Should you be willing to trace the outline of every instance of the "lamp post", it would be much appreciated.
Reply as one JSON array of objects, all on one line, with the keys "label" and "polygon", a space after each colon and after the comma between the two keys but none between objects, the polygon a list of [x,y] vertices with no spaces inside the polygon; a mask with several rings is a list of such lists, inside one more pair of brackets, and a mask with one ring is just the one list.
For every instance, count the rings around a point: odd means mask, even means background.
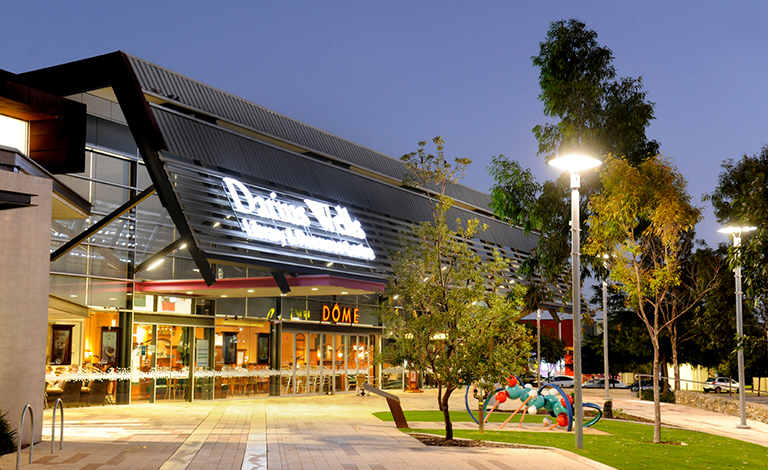
[{"label": "lamp post", "polygon": [[581,298],[580,271],[580,200],[579,196],[580,180],[579,171],[593,168],[602,164],[600,160],[581,154],[566,154],[552,159],[548,163],[557,168],[571,172],[571,211],[572,255],[572,296],[574,360],[573,358],[574,375],[575,447],[583,450],[583,421],[582,398],[581,349],[581,313],[580,302]]},{"label": "lamp post", "polygon": [[541,360],[541,343],[540,326],[541,310],[537,308],[537,367],[536,376],[537,386],[541,386],[540,374]]},{"label": "lamp post", "polygon": [[604,279],[602,283],[603,305],[603,337],[604,357],[605,397],[606,401],[610,399],[609,388],[609,384],[610,380],[609,375],[608,343],[608,333],[607,326],[608,322],[607,313],[607,283]]},{"label": "lamp post", "polygon": [[[736,318],[737,336],[739,341],[738,352],[738,370],[739,390],[740,424],[736,426],[739,429],[750,429],[746,422],[744,362],[743,347],[741,343],[743,339],[742,304],[742,282],[741,263],[734,269],[735,279],[736,313]],[[739,248],[741,240],[741,234],[755,230],[757,227],[745,226],[730,226],[718,230],[718,232],[733,235],[733,248]]]}]

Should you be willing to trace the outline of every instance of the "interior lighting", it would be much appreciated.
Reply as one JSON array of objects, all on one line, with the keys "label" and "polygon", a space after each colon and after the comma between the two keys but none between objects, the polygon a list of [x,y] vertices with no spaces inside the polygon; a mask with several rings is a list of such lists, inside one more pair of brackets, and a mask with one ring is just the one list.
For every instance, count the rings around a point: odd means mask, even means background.
[{"label": "interior lighting", "polygon": [[179,249],[185,249],[187,246],[186,242],[185,244],[184,242],[180,247],[179,245]]},{"label": "interior lighting", "polygon": [[147,268],[147,271],[149,271],[157,267],[163,263],[164,262],[164,258],[160,258],[160,259],[156,261]]},{"label": "interior lighting", "polygon": [[333,262],[329,262],[327,263],[326,264],[327,267],[331,267],[335,264]]},{"label": "interior lighting", "polygon": [[256,291],[253,289],[248,289],[247,291],[248,293],[252,293]]},{"label": "interior lighting", "polygon": [[221,225],[220,222],[217,222],[213,224],[213,228],[219,227]]},{"label": "interior lighting", "polygon": [[0,115],[0,145],[6,146],[17,150],[23,154],[28,155],[28,146],[29,126],[27,122],[12,118],[4,115]]},{"label": "interior lighting", "polygon": [[226,298],[229,296],[225,294],[222,294],[221,296],[222,298]]},{"label": "interior lighting", "polygon": [[186,291],[186,294],[190,295],[193,294],[193,291]]},{"label": "interior lighting", "polygon": [[346,295],[349,293],[346,291],[342,291],[341,293],[342,295]]},{"label": "interior lighting", "polygon": [[313,291],[317,291],[320,289],[316,287],[314,287],[310,289]]}]

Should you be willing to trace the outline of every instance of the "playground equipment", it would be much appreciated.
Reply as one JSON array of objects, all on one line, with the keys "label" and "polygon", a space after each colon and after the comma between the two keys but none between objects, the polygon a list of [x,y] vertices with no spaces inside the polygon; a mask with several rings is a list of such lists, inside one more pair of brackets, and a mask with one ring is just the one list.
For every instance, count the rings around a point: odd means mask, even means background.
[{"label": "playground equipment", "polygon": [[[490,400],[495,398],[495,403],[483,422],[487,422],[488,417],[496,410],[499,405],[509,399],[518,399],[522,402],[515,412],[502,424],[501,429],[515,416],[522,410],[522,415],[518,427],[522,426],[523,421],[526,414],[536,414],[542,408],[549,412],[550,416],[557,419],[554,425],[549,417],[544,418],[543,423],[547,429],[551,430],[558,426],[567,427],[567,431],[571,431],[573,427],[573,418],[574,414],[572,398],[564,392],[562,388],[554,384],[545,384],[535,391],[530,384],[523,386],[523,382],[516,375],[511,374],[507,380],[509,386],[496,389],[494,393],[489,395],[484,401],[483,410],[487,410]],[[593,426],[602,418],[602,410],[598,405],[591,403],[582,403],[583,407],[597,410],[597,415],[583,425],[587,427]],[[468,398],[470,386],[468,386],[465,395],[465,402],[467,410],[474,421],[480,424],[470,408]]]}]

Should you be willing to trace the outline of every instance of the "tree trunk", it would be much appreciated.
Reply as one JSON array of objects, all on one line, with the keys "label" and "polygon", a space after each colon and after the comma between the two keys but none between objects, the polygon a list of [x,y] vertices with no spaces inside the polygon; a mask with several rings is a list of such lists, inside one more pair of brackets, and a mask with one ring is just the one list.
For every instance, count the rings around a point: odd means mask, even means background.
[{"label": "tree trunk", "polygon": [[680,391],[680,372],[678,358],[677,331],[676,323],[673,327],[673,333],[670,338],[671,342],[672,355],[673,367],[673,371],[675,380],[674,385],[674,391],[676,392]]},{"label": "tree trunk", "polygon": [[658,337],[653,338],[654,353],[653,366],[653,381],[654,403],[654,432],[653,443],[661,443],[661,421],[660,402],[659,379],[659,350]]},{"label": "tree trunk", "polygon": [[439,409],[443,412],[445,427],[445,440],[453,440],[453,433],[452,422],[450,417],[449,408],[449,398],[453,390],[453,388],[449,386],[445,388],[445,393],[442,392],[442,384],[438,384],[438,397]]}]

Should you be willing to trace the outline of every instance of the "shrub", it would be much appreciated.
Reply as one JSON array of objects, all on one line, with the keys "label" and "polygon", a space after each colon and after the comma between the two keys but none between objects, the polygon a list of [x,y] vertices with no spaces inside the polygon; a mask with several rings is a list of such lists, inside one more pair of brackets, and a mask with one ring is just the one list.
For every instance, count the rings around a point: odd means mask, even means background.
[{"label": "shrub", "polygon": [[6,418],[7,413],[2,415],[0,412],[0,455],[8,454],[16,451],[15,444],[16,430],[11,427]]},{"label": "shrub", "polygon": [[[671,389],[665,393],[660,393],[660,402],[666,403],[670,403],[675,404],[675,398],[674,393]],[[644,400],[653,401],[654,397],[653,390],[649,390],[645,389],[647,390],[642,390],[641,395],[641,399]]]}]

